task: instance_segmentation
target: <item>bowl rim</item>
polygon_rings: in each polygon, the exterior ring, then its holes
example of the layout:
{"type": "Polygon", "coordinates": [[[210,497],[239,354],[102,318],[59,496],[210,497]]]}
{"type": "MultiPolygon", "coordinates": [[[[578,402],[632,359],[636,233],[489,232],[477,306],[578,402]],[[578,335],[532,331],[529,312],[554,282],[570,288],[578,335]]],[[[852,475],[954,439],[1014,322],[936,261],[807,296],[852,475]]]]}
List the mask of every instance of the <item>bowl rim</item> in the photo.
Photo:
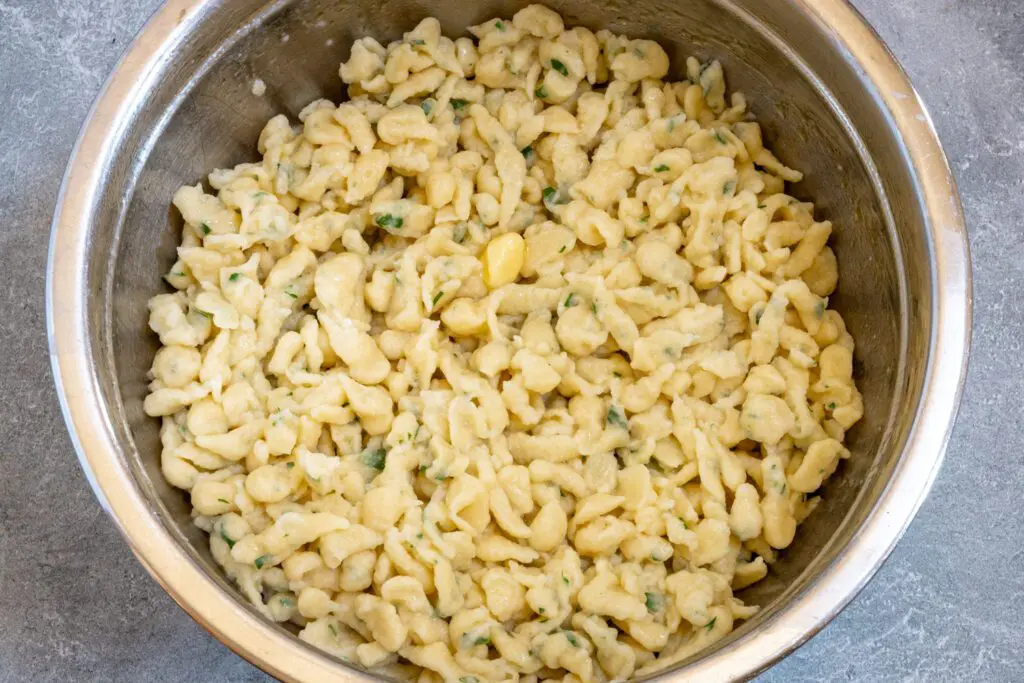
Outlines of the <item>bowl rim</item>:
{"type": "MultiPolygon", "coordinates": [[[[80,133],[61,186],[51,229],[47,268],[46,319],[52,369],[64,418],[83,470],[95,494],[145,568],[186,612],[228,647],[268,673],[288,681],[336,680],[371,681],[380,679],[340,665],[336,659],[298,641],[282,629],[273,627],[227,592],[178,545],[133,481],[130,466],[117,444],[109,416],[100,400],[100,382],[90,358],[85,280],[91,217],[125,122],[131,118],[139,98],[158,74],[169,49],[201,19],[199,10],[208,0],[169,0],[149,19],[109,78],[80,133]]],[[[932,249],[932,326],[927,367],[919,407],[902,454],[886,487],[854,536],[819,576],[759,628],[677,670],[656,675],[652,680],[742,680],[763,671],[821,630],[871,580],[906,529],[929,490],[940,465],[953,426],[966,377],[972,314],[971,267],[966,230],[956,184],[928,113],[899,63],[865,20],[846,0],[789,0],[827,33],[872,83],[899,136],[920,194],[932,249]]]]}

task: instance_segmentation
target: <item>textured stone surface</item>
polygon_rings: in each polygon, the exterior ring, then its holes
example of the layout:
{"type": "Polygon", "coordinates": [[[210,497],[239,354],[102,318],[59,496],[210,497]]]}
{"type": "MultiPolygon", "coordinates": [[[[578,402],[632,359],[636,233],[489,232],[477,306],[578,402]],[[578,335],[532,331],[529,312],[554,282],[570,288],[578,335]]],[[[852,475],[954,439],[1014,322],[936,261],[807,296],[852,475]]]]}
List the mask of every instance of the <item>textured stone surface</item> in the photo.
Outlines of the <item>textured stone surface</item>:
{"type": "MultiPolygon", "coordinates": [[[[975,329],[973,355],[965,399],[943,468],[930,497],[889,561],[856,601],[805,647],[763,676],[764,681],[858,680],[1024,681],[1024,555],[1020,536],[1024,525],[1024,434],[1019,426],[1024,330],[1024,231],[1024,81],[1020,67],[1024,49],[1024,3],[1014,0],[857,0],[857,4],[902,61],[930,107],[959,180],[969,224],[975,271],[975,329]]],[[[142,569],[91,496],[66,436],[50,376],[44,325],[44,271],[49,222],[63,168],[91,102],[121,51],[157,4],[157,0],[0,0],[0,327],[0,616],[0,681],[262,681],[268,678],[224,648],[182,613],[142,569]]]]}

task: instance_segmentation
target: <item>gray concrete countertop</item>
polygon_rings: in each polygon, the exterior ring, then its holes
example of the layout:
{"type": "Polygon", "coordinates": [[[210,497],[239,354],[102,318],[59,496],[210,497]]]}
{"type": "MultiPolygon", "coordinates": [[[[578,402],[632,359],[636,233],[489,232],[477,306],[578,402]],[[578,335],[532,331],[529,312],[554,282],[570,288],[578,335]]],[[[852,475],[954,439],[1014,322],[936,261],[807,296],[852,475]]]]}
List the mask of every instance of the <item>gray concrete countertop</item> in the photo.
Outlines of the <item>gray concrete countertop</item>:
{"type": "MultiPolygon", "coordinates": [[[[915,522],[877,577],[829,627],[761,679],[765,681],[1024,681],[1024,503],[1024,431],[1020,427],[1021,386],[1024,375],[1024,115],[1024,0],[855,0],[905,66],[930,107],[959,181],[969,225],[975,277],[974,347],[965,398],[941,474],[915,522]]],[[[44,319],[44,275],[49,224],[62,172],[78,131],[108,72],[159,0],[0,0],[0,437],[0,683],[28,681],[263,681],[269,678],[224,648],[180,610],[147,575],[92,497],[65,432],[50,374],[44,319]]]]}

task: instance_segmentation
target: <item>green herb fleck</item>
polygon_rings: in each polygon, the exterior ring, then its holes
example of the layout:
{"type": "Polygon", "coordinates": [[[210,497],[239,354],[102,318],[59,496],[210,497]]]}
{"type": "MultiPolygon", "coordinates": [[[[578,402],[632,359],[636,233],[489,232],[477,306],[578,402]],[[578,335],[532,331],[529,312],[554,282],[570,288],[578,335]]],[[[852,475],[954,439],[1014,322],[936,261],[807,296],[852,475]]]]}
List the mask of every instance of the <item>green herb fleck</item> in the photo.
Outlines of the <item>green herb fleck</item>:
{"type": "Polygon", "coordinates": [[[490,646],[491,642],[488,637],[483,636],[477,638],[474,642],[474,646],[486,645],[490,646]]]}
{"type": "Polygon", "coordinates": [[[552,69],[556,71],[566,78],[569,74],[567,67],[560,61],[556,59],[552,59],[550,63],[552,69]]]}
{"type": "Polygon", "coordinates": [[[557,191],[554,187],[545,187],[542,191],[542,195],[544,203],[549,204],[555,203],[555,200],[557,196],[557,191]]]}
{"type": "Polygon", "coordinates": [[[733,193],[736,186],[736,182],[730,180],[725,183],[723,187],[723,195],[727,196],[733,193]]]}
{"type": "Polygon", "coordinates": [[[260,569],[267,563],[272,561],[272,555],[268,554],[258,557],[254,562],[256,569],[260,569]]]}
{"type": "Polygon", "coordinates": [[[495,20],[495,27],[500,31],[506,31],[506,26],[505,24],[502,20],[499,19],[495,20]]]}
{"type": "Polygon", "coordinates": [[[723,145],[727,144],[727,141],[723,135],[719,131],[715,131],[713,134],[714,139],[718,142],[723,145]]]}
{"type": "Polygon", "coordinates": [[[539,613],[541,614],[545,614],[546,612],[546,608],[542,607],[539,608],[539,613]]]}
{"type": "Polygon", "coordinates": [[[433,297],[432,302],[432,308],[436,306],[439,300],[444,296],[444,292],[440,291],[433,297]]]}
{"type": "Polygon", "coordinates": [[[596,316],[598,315],[598,308],[596,303],[592,303],[591,305],[591,309],[592,313],[596,316]]]}
{"type": "Polygon", "coordinates": [[[453,241],[458,244],[463,244],[467,236],[467,227],[465,223],[461,222],[454,227],[453,232],[453,241]]]}
{"type": "Polygon", "coordinates": [[[384,228],[401,229],[404,223],[403,217],[395,216],[391,214],[377,214],[375,217],[375,222],[377,226],[384,228]]]}
{"type": "Polygon", "coordinates": [[[635,47],[633,51],[636,56],[641,59],[645,58],[645,54],[642,49],[638,48],[640,47],[635,47]]]}
{"type": "Polygon", "coordinates": [[[204,221],[205,222],[201,222],[200,227],[204,235],[209,235],[212,231],[212,229],[208,223],[204,221]]]}
{"type": "Polygon", "coordinates": [[[452,108],[457,111],[462,109],[469,103],[468,100],[456,98],[450,101],[452,108]]]}
{"type": "Polygon", "coordinates": [[[421,39],[414,39],[410,40],[411,45],[420,46],[425,45],[425,41],[421,39]]]}
{"type": "Polygon", "coordinates": [[[829,402],[825,407],[829,410],[834,410],[836,407],[836,403],[834,402],[829,402]]]}
{"type": "Polygon", "coordinates": [[[567,245],[562,245],[564,246],[560,247],[559,252],[560,254],[565,252],[567,248],[567,245]]]}
{"type": "Polygon", "coordinates": [[[578,301],[575,293],[570,293],[567,297],[564,303],[564,308],[570,308],[577,305],[578,301]]]}
{"type": "Polygon", "coordinates": [[[654,171],[659,173],[666,172],[670,170],[668,166],[664,164],[658,164],[654,169],[654,171]]]}
{"type": "Polygon", "coordinates": [[[529,161],[534,155],[534,150],[532,146],[528,145],[521,150],[522,155],[529,161]]]}
{"type": "Polygon", "coordinates": [[[295,463],[293,462],[287,462],[286,464],[286,468],[290,470],[291,469],[295,466],[295,463]]]}
{"type": "Polygon", "coordinates": [[[433,112],[434,102],[431,98],[421,101],[420,106],[425,115],[429,116],[433,112]]]}
{"type": "Polygon", "coordinates": [[[706,624],[704,628],[705,628],[710,632],[716,623],[717,617],[714,617],[706,624]]]}
{"type": "Polygon", "coordinates": [[[387,453],[386,449],[380,448],[373,450],[367,450],[362,453],[361,458],[362,461],[365,465],[378,471],[382,471],[384,469],[387,453]]]}
{"type": "Polygon", "coordinates": [[[607,424],[625,429],[629,428],[628,420],[624,416],[619,408],[613,405],[609,407],[606,417],[607,424]]]}
{"type": "Polygon", "coordinates": [[[238,281],[241,277],[241,273],[237,272],[236,272],[229,274],[229,281],[234,282],[238,281]]]}
{"type": "Polygon", "coordinates": [[[424,538],[424,534],[421,532],[416,534],[416,538],[418,539],[422,539],[424,538]]]}
{"type": "Polygon", "coordinates": [[[565,632],[565,636],[567,640],[573,647],[577,648],[581,647],[579,641],[575,634],[569,632],[565,632]]]}
{"type": "Polygon", "coordinates": [[[756,311],[754,317],[755,325],[759,325],[759,323],[764,313],[764,309],[763,309],[756,311]]]}
{"type": "Polygon", "coordinates": [[[228,545],[229,549],[233,548],[236,542],[235,540],[230,538],[227,534],[223,528],[220,528],[219,535],[224,542],[228,545]]]}
{"type": "Polygon", "coordinates": [[[816,318],[822,318],[826,309],[826,305],[825,301],[819,301],[815,306],[814,313],[816,318]]]}
{"type": "Polygon", "coordinates": [[[334,637],[338,637],[339,634],[334,624],[328,624],[328,629],[330,632],[334,637]]]}
{"type": "Polygon", "coordinates": [[[536,88],[534,95],[538,98],[541,99],[547,98],[548,94],[544,86],[545,85],[541,85],[536,88]]]}
{"type": "Polygon", "coordinates": [[[218,498],[218,501],[226,505],[231,505],[231,503],[226,499],[222,498],[218,498]]]}
{"type": "Polygon", "coordinates": [[[426,472],[429,466],[425,465],[420,465],[418,469],[418,472],[422,474],[426,472]]]}
{"type": "Polygon", "coordinates": [[[653,613],[662,611],[663,607],[663,597],[657,593],[645,592],[645,603],[649,612],[653,613]]]}
{"type": "Polygon", "coordinates": [[[194,308],[195,312],[202,316],[212,320],[213,316],[213,314],[204,310],[198,308],[194,308]]]}

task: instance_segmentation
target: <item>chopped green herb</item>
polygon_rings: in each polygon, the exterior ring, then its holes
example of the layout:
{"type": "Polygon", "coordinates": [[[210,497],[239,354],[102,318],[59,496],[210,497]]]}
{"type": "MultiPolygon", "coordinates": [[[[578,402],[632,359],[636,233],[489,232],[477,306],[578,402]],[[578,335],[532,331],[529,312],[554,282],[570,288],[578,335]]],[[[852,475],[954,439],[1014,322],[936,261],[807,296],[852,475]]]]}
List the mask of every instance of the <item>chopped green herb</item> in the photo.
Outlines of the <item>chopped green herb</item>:
{"type": "Polygon", "coordinates": [[[536,89],[534,94],[537,98],[542,99],[547,98],[548,94],[544,86],[540,84],[536,89]]]}
{"type": "Polygon", "coordinates": [[[674,129],[676,124],[675,117],[673,117],[669,119],[667,129],[669,133],[673,132],[674,129]]]}
{"type": "Polygon", "coordinates": [[[591,309],[592,313],[596,316],[598,315],[598,308],[596,303],[592,303],[591,305],[591,309]]]}
{"type": "Polygon", "coordinates": [[[421,532],[419,533],[417,533],[416,538],[418,539],[422,539],[424,538],[424,534],[421,532]]]}
{"type": "Polygon", "coordinates": [[[213,231],[209,224],[204,221],[200,223],[200,228],[204,235],[208,235],[213,231]]]}
{"type": "Polygon", "coordinates": [[[425,465],[420,465],[418,469],[418,472],[422,474],[426,472],[429,466],[425,465]]]}
{"type": "Polygon", "coordinates": [[[645,592],[645,601],[648,611],[653,613],[662,611],[663,607],[663,597],[657,593],[645,592]]]}
{"type": "Polygon", "coordinates": [[[836,403],[834,402],[829,402],[825,407],[829,410],[834,410],[836,407],[836,403]]]}
{"type": "Polygon", "coordinates": [[[426,99],[421,102],[420,106],[425,115],[429,116],[432,113],[435,102],[431,99],[426,99]]]}
{"type": "Polygon", "coordinates": [[[495,27],[500,31],[506,31],[506,26],[505,24],[502,20],[499,19],[495,20],[495,27]]]}
{"type": "Polygon", "coordinates": [[[628,420],[624,416],[620,409],[614,405],[609,407],[606,417],[607,424],[627,429],[629,428],[628,420]]]}
{"type": "Polygon", "coordinates": [[[567,67],[560,61],[556,59],[552,59],[550,63],[552,69],[556,71],[566,78],[569,74],[567,67]]]}
{"type": "Polygon", "coordinates": [[[569,584],[570,586],[570,581],[568,577],[563,574],[561,578],[562,578],[563,583],[568,586],[569,584]]]}
{"type": "Polygon", "coordinates": [[[668,166],[664,164],[658,164],[654,169],[654,171],[659,173],[666,172],[670,170],[668,166]]]}
{"type": "Polygon", "coordinates": [[[815,305],[814,314],[815,312],[815,317],[819,318],[823,317],[824,313],[826,309],[826,305],[825,301],[820,301],[815,305]]]}
{"type": "Polygon", "coordinates": [[[219,535],[224,542],[228,545],[229,549],[233,548],[236,542],[235,540],[229,537],[223,528],[220,528],[219,535]]]}
{"type": "Polygon", "coordinates": [[[767,204],[759,203],[757,206],[758,209],[763,209],[767,208],[766,205],[767,204]]]}
{"type": "Polygon", "coordinates": [[[213,316],[213,314],[209,312],[205,311],[201,309],[195,308],[195,312],[202,316],[212,320],[213,316]]]}
{"type": "Polygon", "coordinates": [[[727,141],[723,135],[720,132],[716,131],[713,134],[714,139],[721,144],[726,145],[727,141]]]}
{"type": "Polygon", "coordinates": [[[706,624],[704,628],[705,628],[710,632],[714,626],[717,620],[717,617],[714,617],[706,624]]]}
{"type": "Polygon", "coordinates": [[[540,614],[545,614],[546,612],[546,608],[542,607],[538,609],[540,614]]]}
{"type": "Polygon", "coordinates": [[[483,636],[477,638],[474,642],[475,646],[485,645],[489,645],[492,643],[488,637],[483,636]]]}
{"type": "Polygon", "coordinates": [[[559,252],[560,254],[565,252],[567,248],[567,245],[563,245],[559,250],[559,252]]]}
{"type": "Polygon", "coordinates": [[[425,45],[425,41],[421,39],[414,39],[410,40],[411,45],[420,46],[425,45]]]}
{"type": "Polygon", "coordinates": [[[621,373],[617,371],[613,371],[613,376],[617,378],[621,378],[623,377],[622,373],[621,373]]]}
{"type": "Polygon", "coordinates": [[[522,155],[529,161],[534,154],[534,149],[528,145],[521,150],[522,155]]]}
{"type": "Polygon", "coordinates": [[[380,471],[384,469],[387,453],[386,449],[378,448],[377,449],[364,451],[361,455],[362,462],[367,466],[380,471]]]}
{"type": "Polygon", "coordinates": [[[762,309],[755,312],[755,325],[758,325],[764,313],[764,309],[762,309]]]}
{"type": "Polygon", "coordinates": [[[295,463],[293,462],[287,462],[286,464],[286,468],[290,470],[291,469],[295,466],[295,463]]]}
{"type": "Polygon", "coordinates": [[[222,498],[218,498],[218,501],[225,504],[226,505],[230,505],[231,503],[226,499],[222,498]]]}
{"type": "Polygon", "coordinates": [[[557,190],[553,187],[544,187],[542,191],[543,202],[548,203],[554,203],[557,196],[557,190]]]}
{"type": "Polygon", "coordinates": [[[564,308],[570,308],[577,305],[578,301],[575,293],[570,293],[567,297],[564,303],[564,308]]]}
{"type": "Polygon", "coordinates": [[[376,225],[383,228],[400,229],[402,228],[404,221],[402,217],[389,214],[377,214],[375,217],[375,221],[376,225]]]}
{"type": "Polygon", "coordinates": [[[235,282],[241,278],[241,273],[237,272],[236,272],[229,274],[229,281],[234,282],[235,282]]]}
{"type": "Polygon", "coordinates": [[[440,299],[444,296],[444,292],[440,291],[433,297],[432,302],[432,307],[435,307],[440,299]]]}
{"type": "Polygon", "coordinates": [[[575,634],[569,632],[565,632],[565,636],[567,640],[573,647],[577,648],[581,647],[579,641],[575,634]]]}
{"type": "Polygon", "coordinates": [[[334,637],[338,637],[339,634],[337,629],[334,624],[328,624],[328,629],[330,632],[334,637]]]}
{"type": "Polygon", "coordinates": [[[687,522],[684,518],[680,517],[679,519],[683,525],[685,529],[689,530],[689,526],[687,522]]]}
{"type": "Polygon", "coordinates": [[[736,186],[736,182],[730,180],[725,183],[723,187],[723,195],[727,196],[733,193],[736,186]]]}
{"type": "Polygon", "coordinates": [[[459,222],[453,230],[453,241],[458,244],[463,244],[467,236],[467,225],[463,222],[459,222]]]}
{"type": "Polygon", "coordinates": [[[464,99],[455,98],[450,101],[452,108],[457,111],[465,107],[469,102],[464,99]]]}
{"type": "Polygon", "coordinates": [[[449,478],[447,473],[444,471],[442,471],[435,474],[434,479],[438,481],[444,481],[449,478]]]}
{"type": "Polygon", "coordinates": [[[643,50],[638,47],[635,47],[633,51],[635,55],[639,58],[643,59],[645,58],[645,54],[643,50]]]}
{"type": "Polygon", "coordinates": [[[261,569],[267,563],[272,561],[272,555],[268,554],[258,557],[254,562],[254,564],[257,569],[261,569]]]}
{"type": "Polygon", "coordinates": [[[170,276],[175,277],[184,277],[186,273],[178,271],[174,271],[169,274],[170,276]]]}

